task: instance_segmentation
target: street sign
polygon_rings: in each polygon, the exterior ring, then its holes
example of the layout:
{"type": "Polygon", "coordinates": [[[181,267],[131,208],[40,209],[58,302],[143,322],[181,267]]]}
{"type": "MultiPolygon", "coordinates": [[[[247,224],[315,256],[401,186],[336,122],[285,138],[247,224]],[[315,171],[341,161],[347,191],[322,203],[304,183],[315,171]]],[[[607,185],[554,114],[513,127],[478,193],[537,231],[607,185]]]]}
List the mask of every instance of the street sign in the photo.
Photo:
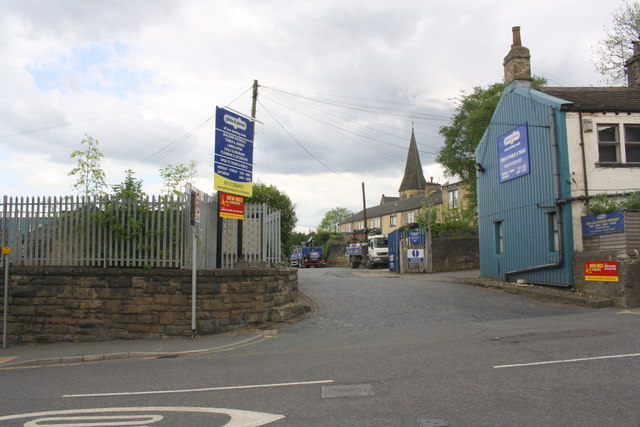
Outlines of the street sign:
{"type": "Polygon", "coordinates": [[[12,248],[10,247],[2,247],[2,255],[8,255],[12,253],[12,248]]]}
{"type": "Polygon", "coordinates": [[[214,190],[248,197],[252,196],[253,143],[254,133],[254,122],[247,118],[222,108],[216,107],[216,119],[214,161],[214,190]]]}

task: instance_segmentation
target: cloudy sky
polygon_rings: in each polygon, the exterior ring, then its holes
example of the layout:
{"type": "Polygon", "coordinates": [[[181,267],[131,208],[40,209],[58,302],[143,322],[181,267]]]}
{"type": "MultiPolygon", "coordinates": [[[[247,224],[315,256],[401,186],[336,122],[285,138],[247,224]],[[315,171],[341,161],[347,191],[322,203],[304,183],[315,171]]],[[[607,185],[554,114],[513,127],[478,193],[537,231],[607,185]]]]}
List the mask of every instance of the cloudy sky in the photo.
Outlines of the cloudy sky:
{"type": "Polygon", "coordinates": [[[215,106],[226,106],[249,115],[253,80],[259,81],[253,179],[278,187],[296,203],[299,231],[316,227],[327,210],[340,206],[357,212],[362,206],[361,183],[365,183],[368,206],[377,205],[382,194],[397,196],[413,125],[426,177],[442,182],[451,180],[433,160],[442,142],[437,130],[448,123],[459,93],[503,80],[502,62],[510,47],[512,26],[522,26],[522,44],[531,50],[533,73],[547,78],[551,86],[589,86],[601,83],[591,60],[592,47],[602,36],[620,2],[596,0],[450,0],[445,2],[409,0],[260,0],[0,0],[0,156],[2,163],[0,195],[71,195],[74,178],[67,175],[75,163],[70,157],[86,133],[99,141],[108,184],[121,183],[128,168],[134,171],[150,195],[161,192],[160,167],[198,161],[197,187],[213,193],[213,151],[215,106]]]}

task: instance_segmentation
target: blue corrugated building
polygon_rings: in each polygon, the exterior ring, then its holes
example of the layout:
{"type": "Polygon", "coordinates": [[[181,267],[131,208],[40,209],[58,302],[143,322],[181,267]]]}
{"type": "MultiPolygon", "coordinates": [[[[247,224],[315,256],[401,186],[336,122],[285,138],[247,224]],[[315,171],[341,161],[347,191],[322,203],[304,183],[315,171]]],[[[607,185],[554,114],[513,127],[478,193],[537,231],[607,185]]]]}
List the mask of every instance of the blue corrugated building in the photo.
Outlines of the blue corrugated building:
{"type": "MultiPolygon", "coordinates": [[[[640,79],[630,79],[629,88],[532,88],[529,50],[521,45],[519,27],[514,27],[511,50],[504,60],[505,89],[488,127],[475,152],[476,157],[481,276],[485,278],[514,281],[520,279],[533,283],[568,286],[573,284],[572,261],[575,251],[582,251],[580,217],[585,203],[594,192],[612,192],[638,189],[640,181],[640,158],[634,135],[640,131],[640,79]],[[617,140],[613,141],[609,137],[614,126],[617,140]],[[612,143],[618,154],[616,158],[612,157],[612,143]]],[[[628,69],[635,70],[640,61],[635,61],[628,69]]],[[[636,44],[636,59],[640,58],[636,44]]]]}

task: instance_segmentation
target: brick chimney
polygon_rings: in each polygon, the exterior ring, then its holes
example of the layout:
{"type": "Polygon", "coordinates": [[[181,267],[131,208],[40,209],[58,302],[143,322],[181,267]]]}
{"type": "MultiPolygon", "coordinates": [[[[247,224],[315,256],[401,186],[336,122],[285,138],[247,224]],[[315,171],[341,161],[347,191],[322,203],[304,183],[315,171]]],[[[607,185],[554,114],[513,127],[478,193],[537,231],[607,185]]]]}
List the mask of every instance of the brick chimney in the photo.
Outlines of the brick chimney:
{"type": "Polygon", "coordinates": [[[527,86],[531,86],[532,76],[531,78],[530,52],[528,48],[522,46],[519,26],[512,27],[513,39],[510,52],[504,59],[504,82],[505,87],[514,81],[521,81],[526,82],[527,86]]]}
{"type": "Polygon", "coordinates": [[[627,60],[626,64],[626,72],[628,84],[629,87],[640,87],[640,41],[633,41],[633,56],[627,60]]]}

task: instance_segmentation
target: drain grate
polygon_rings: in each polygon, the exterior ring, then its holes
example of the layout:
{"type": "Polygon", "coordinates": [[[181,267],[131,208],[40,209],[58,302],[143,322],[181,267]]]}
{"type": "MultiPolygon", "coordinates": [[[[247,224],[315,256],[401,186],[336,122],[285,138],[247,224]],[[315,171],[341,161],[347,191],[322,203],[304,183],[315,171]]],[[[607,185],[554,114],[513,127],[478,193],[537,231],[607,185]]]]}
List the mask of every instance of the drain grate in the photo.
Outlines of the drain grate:
{"type": "Polygon", "coordinates": [[[366,396],[371,396],[375,395],[372,384],[354,384],[352,385],[339,385],[323,386],[321,396],[323,399],[332,398],[363,397],[366,396]]]}

